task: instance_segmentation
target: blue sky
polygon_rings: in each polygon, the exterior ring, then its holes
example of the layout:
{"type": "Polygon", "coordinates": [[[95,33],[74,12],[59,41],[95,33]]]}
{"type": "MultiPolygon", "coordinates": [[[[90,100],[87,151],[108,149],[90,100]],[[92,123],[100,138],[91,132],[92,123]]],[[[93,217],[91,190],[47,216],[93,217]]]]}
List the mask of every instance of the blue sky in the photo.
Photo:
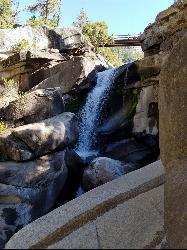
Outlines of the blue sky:
{"type": "MultiPolygon", "coordinates": [[[[80,12],[81,8],[85,9],[91,21],[107,21],[109,28],[109,34],[137,34],[143,31],[148,24],[154,21],[157,14],[161,11],[167,8],[172,4],[173,4],[174,0],[63,0],[62,16],[61,21],[61,26],[70,26],[76,18],[80,12]]],[[[33,0],[21,0],[22,5],[29,4],[35,1],[33,0]]],[[[24,24],[25,20],[28,16],[28,14],[24,13],[23,17],[19,19],[21,23],[24,24]]]]}

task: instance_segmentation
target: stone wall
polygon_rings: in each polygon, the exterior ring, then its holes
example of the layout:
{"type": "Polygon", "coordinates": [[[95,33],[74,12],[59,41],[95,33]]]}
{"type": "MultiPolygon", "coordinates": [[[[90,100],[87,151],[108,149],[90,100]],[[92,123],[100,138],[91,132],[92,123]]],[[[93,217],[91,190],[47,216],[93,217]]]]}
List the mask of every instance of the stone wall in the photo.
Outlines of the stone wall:
{"type": "Polygon", "coordinates": [[[142,46],[146,57],[155,56],[160,58],[160,73],[158,77],[159,81],[159,94],[158,98],[159,108],[159,126],[160,142],[161,158],[164,164],[166,171],[165,198],[165,224],[167,231],[167,239],[170,247],[174,249],[187,247],[187,223],[187,216],[186,212],[187,202],[186,198],[187,176],[187,149],[186,136],[187,132],[186,128],[187,118],[186,114],[187,96],[186,86],[187,80],[187,62],[186,58],[187,52],[187,0],[180,0],[166,10],[160,13],[153,24],[149,25],[141,36],[142,46]]]}

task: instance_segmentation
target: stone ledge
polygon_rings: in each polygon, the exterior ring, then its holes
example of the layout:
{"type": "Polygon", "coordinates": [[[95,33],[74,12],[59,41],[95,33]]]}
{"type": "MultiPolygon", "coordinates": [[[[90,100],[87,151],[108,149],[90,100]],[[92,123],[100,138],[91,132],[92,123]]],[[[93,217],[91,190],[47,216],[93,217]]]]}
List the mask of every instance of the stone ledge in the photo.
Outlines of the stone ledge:
{"type": "Polygon", "coordinates": [[[91,221],[95,220],[100,216],[122,204],[126,201],[136,197],[137,196],[161,185],[164,183],[164,169],[160,160],[141,169],[125,175],[120,178],[108,183],[93,190],[68,203],[30,224],[13,236],[11,240],[6,244],[6,249],[12,249],[45,248],[58,242],[64,238],[85,225],[91,221]]]}
{"type": "Polygon", "coordinates": [[[142,81],[138,81],[136,82],[125,86],[125,89],[134,89],[146,87],[154,85],[158,85],[159,83],[159,77],[152,77],[154,78],[149,78],[142,81]]]}
{"type": "Polygon", "coordinates": [[[58,53],[52,53],[46,50],[47,51],[30,51],[18,52],[10,56],[6,59],[0,62],[0,71],[2,71],[5,69],[9,68],[9,67],[17,65],[17,64],[24,65],[29,62],[33,60],[39,60],[37,59],[48,61],[54,60],[61,61],[65,61],[67,60],[62,54],[58,53]]]}
{"type": "MultiPolygon", "coordinates": [[[[164,188],[163,185],[159,187],[138,196],[117,206],[116,208],[112,209],[95,220],[90,222],[67,236],[53,245],[48,246],[48,249],[149,249],[155,249],[162,241],[165,235],[163,209],[164,211],[164,188]],[[156,207],[154,204],[156,200],[156,207]],[[162,213],[159,213],[161,209],[162,213]]],[[[158,247],[160,250],[161,246],[158,247]]]]}

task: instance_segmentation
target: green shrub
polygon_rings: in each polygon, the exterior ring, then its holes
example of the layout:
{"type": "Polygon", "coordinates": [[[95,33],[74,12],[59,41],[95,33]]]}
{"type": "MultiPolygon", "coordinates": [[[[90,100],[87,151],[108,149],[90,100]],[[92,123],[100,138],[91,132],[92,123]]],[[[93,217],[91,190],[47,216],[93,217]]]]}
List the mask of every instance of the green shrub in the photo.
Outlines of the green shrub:
{"type": "Polygon", "coordinates": [[[8,128],[8,126],[5,122],[1,121],[0,122],[0,134],[4,133],[8,128]]]}
{"type": "Polygon", "coordinates": [[[18,90],[19,86],[19,83],[12,79],[2,78],[1,77],[0,82],[4,87],[9,88],[17,88],[18,90]]]}
{"type": "Polygon", "coordinates": [[[30,46],[29,41],[25,39],[21,39],[23,40],[20,40],[20,42],[12,48],[14,49],[12,50],[20,52],[21,51],[26,51],[30,46]]]}
{"type": "Polygon", "coordinates": [[[111,64],[117,67],[119,67],[123,65],[124,63],[120,60],[118,58],[116,52],[111,49],[112,48],[102,47],[104,48],[99,48],[98,51],[98,53],[105,57],[111,64]]]}
{"type": "Polygon", "coordinates": [[[112,38],[111,37],[108,33],[108,26],[106,22],[91,22],[87,24],[86,24],[83,29],[82,32],[84,36],[86,42],[90,42],[95,48],[96,52],[98,52],[99,47],[103,47],[103,46],[112,42],[112,38]]]}

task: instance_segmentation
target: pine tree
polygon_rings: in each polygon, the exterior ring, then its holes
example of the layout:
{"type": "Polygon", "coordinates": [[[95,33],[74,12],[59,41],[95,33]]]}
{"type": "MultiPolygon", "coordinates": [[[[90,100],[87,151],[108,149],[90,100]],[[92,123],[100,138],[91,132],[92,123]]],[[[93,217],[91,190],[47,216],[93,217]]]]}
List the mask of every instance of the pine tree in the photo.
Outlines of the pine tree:
{"type": "Polygon", "coordinates": [[[11,1],[9,0],[0,0],[0,26],[1,30],[3,28],[10,28],[12,27],[11,18],[11,1]]]}
{"type": "Polygon", "coordinates": [[[36,0],[36,3],[32,5],[28,6],[28,10],[34,15],[27,21],[27,25],[28,24],[32,26],[37,26],[46,25],[50,27],[56,27],[59,25],[60,17],[60,10],[62,5],[61,1],[63,0],[36,0]]]}
{"type": "Polygon", "coordinates": [[[82,33],[83,28],[88,24],[90,23],[88,16],[85,10],[82,8],[79,15],[76,19],[76,22],[73,22],[73,26],[80,30],[82,33]]]}
{"type": "Polygon", "coordinates": [[[0,0],[0,28],[4,29],[5,28],[12,28],[16,23],[18,14],[20,13],[19,4],[20,6],[20,0],[0,0]]]}
{"type": "Polygon", "coordinates": [[[95,47],[96,51],[98,51],[99,47],[103,47],[103,46],[112,42],[112,38],[110,36],[108,32],[108,26],[106,22],[91,22],[84,26],[84,27],[82,31],[83,35],[85,36],[85,40],[89,42],[95,47]]]}
{"type": "Polygon", "coordinates": [[[11,18],[12,24],[16,24],[17,18],[19,13],[21,12],[20,7],[20,0],[11,0],[11,18]]]}

